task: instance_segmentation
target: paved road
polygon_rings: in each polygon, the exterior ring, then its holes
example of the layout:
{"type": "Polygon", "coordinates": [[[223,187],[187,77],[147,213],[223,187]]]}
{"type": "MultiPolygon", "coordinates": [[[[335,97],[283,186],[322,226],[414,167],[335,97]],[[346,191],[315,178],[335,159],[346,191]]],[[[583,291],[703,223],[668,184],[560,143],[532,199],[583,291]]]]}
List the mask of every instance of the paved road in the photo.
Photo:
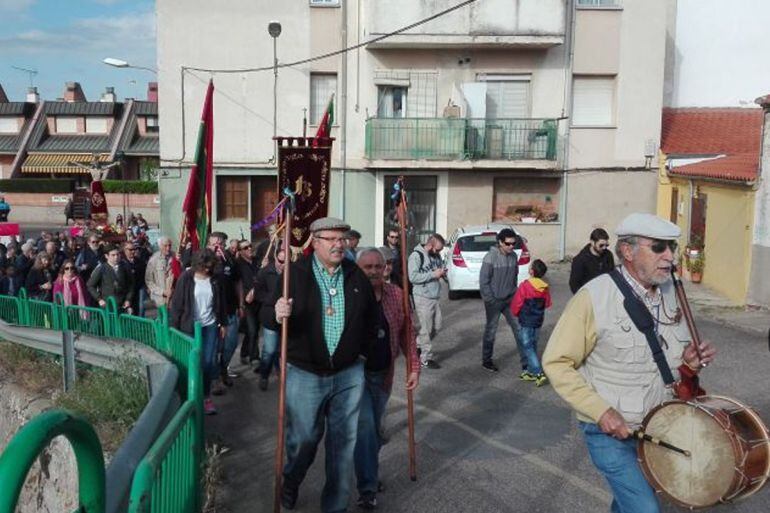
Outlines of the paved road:
{"type": "MultiPolygon", "coordinates": [[[[518,380],[518,358],[511,333],[502,323],[495,357],[502,372],[493,375],[480,366],[480,336],[484,323],[483,307],[478,296],[444,303],[445,327],[436,346],[442,369],[424,372],[417,397],[418,482],[410,482],[407,472],[406,416],[403,384],[396,385],[388,412],[386,429],[392,438],[381,454],[381,477],[388,489],[378,496],[381,512],[544,512],[608,512],[610,496],[604,483],[592,466],[571,413],[550,387],[538,388],[518,380]]],[[[234,513],[272,511],[272,498],[276,400],[275,381],[268,392],[259,392],[253,373],[239,378],[231,393],[219,400],[220,414],[207,420],[207,428],[214,438],[223,441],[231,450],[224,455],[225,481],[220,489],[222,510],[234,513]]],[[[702,319],[699,324],[704,337],[715,342],[720,351],[718,361],[703,373],[704,386],[711,392],[739,398],[757,409],[762,417],[770,422],[770,358],[766,337],[702,319]]],[[[323,478],[323,452],[322,448],[302,487],[296,512],[318,512],[323,478]]],[[[549,275],[554,295],[554,310],[548,312],[542,340],[544,345],[569,295],[566,272],[556,269],[549,275]]],[[[766,489],[747,500],[718,508],[725,513],[766,512],[770,491],[766,489]]],[[[685,511],[666,505],[666,512],[685,511]]],[[[404,376],[401,366],[397,373],[399,384],[404,376]]]]}

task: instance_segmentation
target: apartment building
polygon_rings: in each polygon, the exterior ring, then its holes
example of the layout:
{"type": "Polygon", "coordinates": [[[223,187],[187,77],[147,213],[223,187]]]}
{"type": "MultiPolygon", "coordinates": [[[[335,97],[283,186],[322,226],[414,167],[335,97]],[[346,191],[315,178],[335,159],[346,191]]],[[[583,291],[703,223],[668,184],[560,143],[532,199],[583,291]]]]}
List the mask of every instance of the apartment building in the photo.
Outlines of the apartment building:
{"type": "Polygon", "coordinates": [[[533,254],[550,259],[577,252],[594,226],[613,227],[628,211],[655,211],[655,172],[649,170],[659,142],[665,49],[666,3],[662,0],[478,0],[396,35],[379,38],[452,6],[424,0],[310,0],[306,2],[229,2],[226,9],[215,9],[202,0],[186,2],[157,1],[160,92],[161,143],[163,231],[175,236],[181,223],[181,205],[192,158],[204,91],[209,78],[214,78],[215,173],[214,226],[236,236],[269,211],[277,200],[272,135],[301,135],[306,111],[311,135],[333,92],[336,98],[330,214],[343,217],[364,234],[363,244],[379,244],[393,220],[389,199],[393,183],[400,174],[406,177],[414,227],[411,244],[433,231],[449,234],[460,225],[511,221],[528,237],[533,254]],[[282,33],[274,40],[267,31],[269,21],[280,21],[282,33]],[[306,59],[354,46],[358,48],[321,59],[306,59]],[[274,42],[278,63],[292,65],[272,71],[274,42]]]}

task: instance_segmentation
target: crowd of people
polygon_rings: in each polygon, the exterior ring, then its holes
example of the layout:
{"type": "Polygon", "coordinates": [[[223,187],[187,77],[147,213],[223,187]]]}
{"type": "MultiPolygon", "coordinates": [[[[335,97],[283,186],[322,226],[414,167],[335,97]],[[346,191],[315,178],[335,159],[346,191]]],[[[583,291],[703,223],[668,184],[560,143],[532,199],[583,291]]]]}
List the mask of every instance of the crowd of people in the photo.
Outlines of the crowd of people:
{"type": "MultiPolygon", "coordinates": [[[[326,447],[326,480],[321,499],[321,512],[346,511],[350,492],[349,476],[355,474],[360,509],[375,509],[382,486],[379,476],[379,452],[384,442],[382,421],[393,383],[395,363],[400,352],[407,359],[406,390],[416,390],[422,369],[440,370],[434,348],[442,323],[440,296],[446,269],[442,258],[445,239],[436,232],[410,250],[399,245],[399,231],[388,231],[382,248],[359,248],[360,235],[342,220],[327,217],[312,222],[310,251],[287,264],[288,254],[275,237],[254,245],[249,240],[231,239],[223,232],[210,233],[206,247],[193,253],[188,246],[176,257],[169,239],[161,237],[153,254],[142,229],[126,231],[128,239],[119,246],[102,241],[95,233],[82,238],[43,232],[40,238],[0,247],[0,293],[14,295],[24,286],[31,297],[49,301],[60,293],[66,304],[104,306],[112,296],[121,310],[142,316],[155,306],[168,305],[171,326],[192,335],[196,322],[202,326],[204,412],[209,415],[218,412],[212,396],[225,393],[234,383],[230,363],[240,343],[240,361],[258,374],[259,388],[266,392],[271,374],[279,371],[279,335],[282,323],[288,322],[286,389],[286,455],[280,501],[285,509],[295,508],[301,484],[323,439],[326,447]],[[407,285],[414,325],[406,325],[402,286],[407,285]],[[284,297],[280,280],[288,265],[292,266],[288,297],[284,297]],[[407,266],[401,264],[405,250],[407,266]]],[[[677,304],[669,281],[679,228],[652,215],[634,214],[618,226],[615,253],[621,264],[616,269],[606,230],[596,229],[572,263],[570,285],[573,295],[549,340],[541,363],[537,348],[546,310],[552,303],[544,261],[535,258],[528,267],[529,278],[518,284],[517,233],[502,228],[483,260],[478,281],[487,321],[480,342],[482,367],[494,373],[499,370],[492,357],[500,315],[510,327],[520,356],[521,380],[540,387],[549,383],[577,412],[592,460],[608,481],[615,496],[612,511],[656,511],[657,498],[638,467],[632,433],[646,413],[672,395],[658,375],[662,364],[653,360],[641,329],[630,320],[624,288],[632,290],[665,346],[665,356],[677,379],[697,393],[697,371],[714,357],[713,347],[704,345],[696,351],[685,334],[683,320],[671,306],[677,304]],[[609,450],[623,460],[622,468],[605,458],[609,450]]]]}

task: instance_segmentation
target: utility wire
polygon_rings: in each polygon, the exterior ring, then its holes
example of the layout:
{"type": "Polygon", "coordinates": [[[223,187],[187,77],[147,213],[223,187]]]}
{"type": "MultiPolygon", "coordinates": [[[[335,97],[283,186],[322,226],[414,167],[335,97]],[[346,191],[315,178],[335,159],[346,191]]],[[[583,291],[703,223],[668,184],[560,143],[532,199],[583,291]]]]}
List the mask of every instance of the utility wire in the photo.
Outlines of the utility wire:
{"type": "MultiPolygon", "coordinates": [[[[353,50],[372,44],[422,25],[466,6],[478,0],[465,0],[465,1],[411,24],[352,46],[324,54],[289,63],[278,64],[278,68],[292,67],[327,58],[346,53],[353,50]]],[[[185,69],[213,73],[239,73],[269,71],[273,70],[275,66],[266,66],[257,68],[225,69],[213,69],[193,67],[182,67],[185,69]]]]}

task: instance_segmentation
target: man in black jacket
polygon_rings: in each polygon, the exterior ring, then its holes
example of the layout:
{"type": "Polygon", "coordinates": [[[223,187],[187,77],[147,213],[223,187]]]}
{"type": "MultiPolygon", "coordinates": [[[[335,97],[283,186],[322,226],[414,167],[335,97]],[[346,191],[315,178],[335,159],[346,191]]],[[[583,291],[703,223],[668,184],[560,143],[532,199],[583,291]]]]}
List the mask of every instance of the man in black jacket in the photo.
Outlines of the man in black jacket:
{"type": "Polygon", "coordinates": [[[322,494],[321,509],[324,513],[346,511],[348,502],[360,404],[364,384],[363,359],[376,338],[378,317],[376,298],[368,278],[354,263],[344,259],[344,233],[351,228],[342,220],[322,217],[311,224],[314,254],[291,265],[289,300],[278,298],[280,287],[276,292],[275,317],[277,322],[289,321],[286,382],[286,412],[287,422],[286,443],[287,461],[283,471],[282,503],[285,509],[293,509],[296,503],[299,487],[313,459],[326,425],[326,483],[322,494]]]}
{"type": "Polygon", "coordinates": [[[105,307],[107,299],[111,296],[115,298],[118,307],[129,313],[133,312],[131,308],[134,284],[131,273],[120,259],[120,252],[118,246],[110,245],[105,247],[106,261],[99,264],[88,279],[87,288],[94,300],[101,307],[105,307]]]}
{"type": "Polygon", "coordinates": [[[573,258],[571,266],[571,272],[569,282],[570,288],[573,294],[577,292],[582,286],[594,278],[602,274],[610,272],[614,269],[614,259],[610,250],[609,252],[609,235],[604,229],[598,228],[592,231],[590,235],[590,242],[573,258]]]}

